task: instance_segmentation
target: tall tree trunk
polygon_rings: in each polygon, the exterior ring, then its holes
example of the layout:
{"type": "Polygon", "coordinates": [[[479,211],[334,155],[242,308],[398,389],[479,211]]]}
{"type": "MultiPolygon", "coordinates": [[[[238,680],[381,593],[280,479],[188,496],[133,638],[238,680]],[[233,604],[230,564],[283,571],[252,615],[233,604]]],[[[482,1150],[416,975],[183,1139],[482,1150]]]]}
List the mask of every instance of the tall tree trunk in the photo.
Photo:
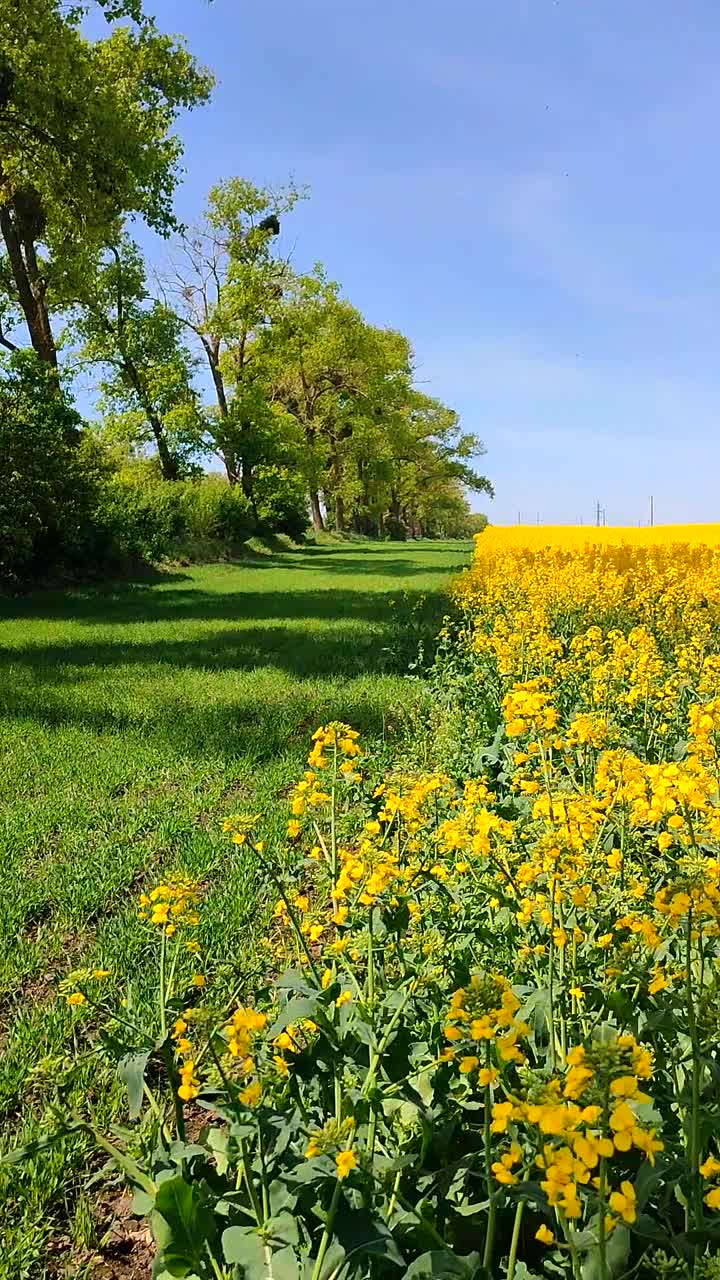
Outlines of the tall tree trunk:
{"type": "Polygon", "coordinates": [[[145,412],[155,440],[163,479],[169,481],[178,480],[178,465],[169,448],[163,424],[156,414],[151,410],[146,409],[145,412]]]}
{"type": "Polygon", "coordinates": [[[33,348],[41,360],[57,369],[57,350],[52,332],[46,300],[46,286],[40,272],[32,234],[23,224],[16,208],[6,204],[0,207],[0,231],[6,246],[8,257],[20,304],[25,318],[33,348]]]}
{"type": "Polygon", "coordinates": [[[177,480],[179,472],[177,460],[173,455],[169,447],[165,428],[161,418],[155,409],[143,383],[140,373],[133,360],[129,358],[125,352],[121,352],[122,367],[125,377],[138,396],[155,441],[163,479],[169,481],[177,480]]]}
{"type": "Polygon", "coordinates": [[[324,531],[325,527],[318,490],[311,487],[309,491],[309,496],[313,529],[316,531],[324,531]]]}
{"type": "Polygon", "coordinates": [[[241,483],[243,492],[249,503],[252,511],[255,522],[259,524],[259,517],[254,490],[254,477],[252,465],[243,459],[241,462],[241,483]]]}
{"type": "Polygon", "coordinates": [[[335,499],[335,529],[337,533],[343,533],[345,530],[345,515],[344,500],[341,494],[337,492],[335,499]]]}
{"type": "MultiPolygon", "coordinates": [[[[220,339],[215,336],[208,337],[200,332],[201,341],[206,353],[213,380],[220,417],[223,422],[227,421],[229,414],[229,409],[224,381],[220,365],[220,339]]],[[[240,471],[237,458],[226,444],[220,450],[229,485],[234,486],[240,481],[240,471]]]]}

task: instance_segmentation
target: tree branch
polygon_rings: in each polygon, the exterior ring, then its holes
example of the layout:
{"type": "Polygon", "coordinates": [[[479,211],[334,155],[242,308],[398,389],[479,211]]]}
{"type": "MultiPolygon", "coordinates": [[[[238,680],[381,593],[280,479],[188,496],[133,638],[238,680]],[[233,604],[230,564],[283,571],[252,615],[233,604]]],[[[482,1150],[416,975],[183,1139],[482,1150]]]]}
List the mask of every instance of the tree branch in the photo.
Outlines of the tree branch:
{"type": "Polygon", "coordinates": [[[6,336],[2,327],[2,322],[0,319],[0,344],[8,350],[12,352],[17,352],[21,349],[9,339],[6,336]]]}

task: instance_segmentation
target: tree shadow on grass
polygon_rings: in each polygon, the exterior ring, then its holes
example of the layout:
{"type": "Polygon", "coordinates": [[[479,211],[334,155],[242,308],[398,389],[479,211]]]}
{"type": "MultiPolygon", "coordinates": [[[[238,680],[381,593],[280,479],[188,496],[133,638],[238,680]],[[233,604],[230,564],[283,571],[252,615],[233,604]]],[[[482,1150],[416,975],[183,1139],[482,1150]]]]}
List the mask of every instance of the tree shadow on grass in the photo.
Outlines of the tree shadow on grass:
{"type": "MultiPolygon", "coordinates": [[[[351,620],[390,626],[396,632],[405,626],[409,617],[421,610],[437,611],[441,601],[447,602],[446,592],[438,590],[400,589],[398,593],[389,594],[386,587],[368,591],[330,586],[321,590],[287,588],[271,590],[208,591],[181,587],[149,592],[133,591],[110,597],[98,596],[66,599],[64,607],[52,612],[38,603],[36,612],[18,611],[14,616],[19,620],[34,618],[68,622],[82,626],[139,624],[217,622],[238,623],[238,630],[257,621],[300,623],[314,620],[331,624],[351,620]]],[[[79,635],[78,643],[69,645],[67,660],[73,661],[72,652],[84,650],[85,643],[79,635]]],[[[31,643],[16,652],[20,660],[39,650],[31,643]]],[[[61,661],[60,646],[48,645],[48,658],[61,661]]],[[[107,648],[103,640],[91,645],[87,648],[107,648]]]]}
{"type": "Polygon", "coordinates": [[[358,618],[338,618],[338,607],[309,628],[285,600],[286,618],[268,616],[267,625],[194,626],[187,634],[163,627],[156,639],[134,642],[110,638],[0,650],[0,717],[17,722],[28,721],[55,729],[69,727],[89,730],[99,735],[140,736],[193,756],[269,760],[327,719],[343,719],[373,737],[386,729],[388,685],[379,687],[372,677],[403,674],[417,654],[421,637],[429,644],[438,628],[440,599],[425,600],[422,622],[399,609],[376,609],[374,618],[366,606],[358,618]]]}
{"type": "MultiPolygon", "coordinates": [[[[366,733],[381,733],[384,723],[383,694],[373,683],[372,676],[406,673],[422,642],[429,652],[449,602],[444,590],[422,591],[412,587],[388,593],[387,582],[373,591],[356,568],[348,569],[349,581],[316,589],[306,573],[295,587],[258,590],[253,573],[236,589],[226,590],[221,572],[217,591],[173,579],[159,587],[138,584],[108,593],[97,591],[21,601],[15,616],[50,624],[12,629],[12,644],[0,645],[0,716],[58,728],[73,726],[101,734],[139,734],[192,754],[268,759],[279,752],[302,726],[314,728],[323,719],[345,718],[366,733]]],[[[231,568],[227,580],[235,586],[231,568]]]]}
{"type": "Polygon", "coordinates": [[[267,555],[237,562],[223,562],[212,567],[218,572],[217,589],[210,592],[193,583],[193,574],[175,571],[61,591],[47,590],[15,598],[0,598],[0,622],[24,619],[64,619],[74,622],[103,622],[116,623],[167,619],[274,616],[278,606],[282,617],[292,601],[292,616],[342,616],[349,610],[356,616],[365,608],[377,614],[379,597],[387,597],[387,585],[382,578],[410,580],[418,576],[437,579],[438,586],[417,594],[434,594],[454,574],[466,567],[468,557],[458,550],[458,561],[437,568],[419,562],[412,556],[348,555],[344,549],[304,548],[298,551],[267,555]],[[285,573],[284,581],[263,591],[255,591],[257,570],[279,569],[285,573]],[[313,575],[328,580],[326,587],[318,587],[312,580],[313,575]],[[377,579],[376,587],[366,580],[377,579]]]}
{"type": "MultiPolygon", "coordinates": [[[[260,765],[277,758],[306,741],[319,724],[338,719],[355,726],[364,737],[395,736],[404,722],[404,700],[399,693],[388,701],[388,691],[366,682],[349,680],[340,686],[308,681],[262,694],[233,692],[212,705],[199,706],[179,695],[156,704],[150,713],[115,707],[111,703],[90,705],[73,697],[71,688],[44,689],[41,701],[29,689],[18,689],[3,715],[9,720],[32,721],[52,730],[73,729],[87,731],[106,739],[117,736],[126,752],[129,741],[150,742],[177,754],[197,758],[225,760],[242,759],[251,765],[260,765]]],[[[80,756],[77,761],[79,780],[86,765],[80,756]]]]}
{"type": "Polygon", "coordinates": [[[73,684],[88,678],[100,680],[117,668],[168,666],[177,670],[248,671],[269,666],[296,677],[345,677],[363,674],[404,673],[417,653],[419,644],[431,645],[451,602],[444,592],[404,591],[395,598],[379,593],[327,591],[290,593],[270,592],[226,594],[176,590],[153,597],[151,613],[146,602],[126,600],[97,616],[72,617],[71,622],[96,626],[94,632],[78,627],[69,641],[64,629],[55,641],[29,639],[0,648],[0,677],[7,676],[0,688],[0,713],[16,679],[30,673],[36,683],[73,684]]]}

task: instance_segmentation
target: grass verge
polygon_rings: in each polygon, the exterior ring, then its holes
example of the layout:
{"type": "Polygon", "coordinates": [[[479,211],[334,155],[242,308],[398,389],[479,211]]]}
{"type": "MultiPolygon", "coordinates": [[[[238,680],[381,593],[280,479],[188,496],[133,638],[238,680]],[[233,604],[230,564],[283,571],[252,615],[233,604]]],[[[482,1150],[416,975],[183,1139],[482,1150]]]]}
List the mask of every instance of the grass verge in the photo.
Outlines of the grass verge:
{"type": "MultiPolygon", "coordinates": [[[[279,808],[278,827],[285,827],[284,807],[276,805],[301,768],[308,735],[322,721],[345,719],[392,756],[418,742],[424,691],[403,676],[420,643],[434,634],[445,606],[443,590],[451,575],[467,563],[472,548],[463,544],[361,544],[348,542],[266,554],[241,562],[172,570],[152,581],[37,594],[0,605],[0,744],[4,765],[0,789],[0,1150],[31,1140],[47,1122],[49,1106],[59,1090],[72,1106],[94,1100],[97,1065],[71,1038],[71,1018],[56,986],[70,971],[87,963],[113,969],[119,982],[131,975],[142,997],[144,940],[134,914],[139,888],[169,871],[186,872],[209,886],[203,922],[214,953],[226,957],[221,978],[229,993],[241,989],[257,962],[257,944],[267,927],[266,892],[254,862],[222,836],[222,820],[233,812],[279,808]]],[[[25,1165],[0,1170],[4,1241],[0,1277],[63,1275],[69,1259],[98,1245],[87,1195],[87,1148],[76,1136],[25,1165]]],[[[110,1092],[106,1119],[109,1123],[115,1096],[110,1092]]]]}

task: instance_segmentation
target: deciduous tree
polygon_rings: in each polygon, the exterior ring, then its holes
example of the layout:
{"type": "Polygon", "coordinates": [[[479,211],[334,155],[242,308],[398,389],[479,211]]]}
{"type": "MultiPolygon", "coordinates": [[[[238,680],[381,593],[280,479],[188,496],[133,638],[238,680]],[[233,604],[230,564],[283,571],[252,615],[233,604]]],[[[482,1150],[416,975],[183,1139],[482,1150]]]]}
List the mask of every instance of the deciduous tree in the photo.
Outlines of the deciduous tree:
{"type": "Polygon", "coordinates": [[[152,443],[156,448],[163,478],[175,480],[203,446],[204,423],[193,381],[194,360],[184,341],[182,327],[175,313],[148,294],[142,255],[126,236],[118,246],[85,262],[82,284],[74,301],[77,314],[70,332],[79,346],[80,361],[99,370],[103,407],[111,412],[114,432],[125,430],[129,439],[137,444],[152,443]]]}
{"type": "Polygon", "coordinates": [[[131,24],[114,28],[106,38],[93,41],[84,36],[80,25],[89,5],[79,3],[68,7],[59,0],[0,0],[0,233],[6,254],[0,276],[18,315],[24,318],[33,348],[44,362],[54,366],[58,358],[51,320],[53,308],[64,306],[63,278],[77,253],[115,240],[127,214],[139,215],[164,234],[174,225],[172,202],[182,145],[171,129],[180,109],[194,106],[207,99],[213,80],[200,69],[181,41],[159,32],[153,21],[144,15],[140,0],[100,0],[107,19],[128,18],[131,24]]]}
{"type": "Polygon", "coordinates": [[[251,503],[255,503],[253,478],[257,466],[287,463],[293,444],[292,424],[275,410],[266,392],[266,372],[258,341],[275,317],[290,273],[289,262],[277,249],[281,223],[304,193],[292,184],[280,188],[260,187],[242,178],[232,178],[212,188],[203,220],[181,235],[161,280],[165,297],[200,346],[212,379],[217,406],[208,419],[208,429],[214,448],[222,459],[231,484],[240,483],[251,503]]]}

